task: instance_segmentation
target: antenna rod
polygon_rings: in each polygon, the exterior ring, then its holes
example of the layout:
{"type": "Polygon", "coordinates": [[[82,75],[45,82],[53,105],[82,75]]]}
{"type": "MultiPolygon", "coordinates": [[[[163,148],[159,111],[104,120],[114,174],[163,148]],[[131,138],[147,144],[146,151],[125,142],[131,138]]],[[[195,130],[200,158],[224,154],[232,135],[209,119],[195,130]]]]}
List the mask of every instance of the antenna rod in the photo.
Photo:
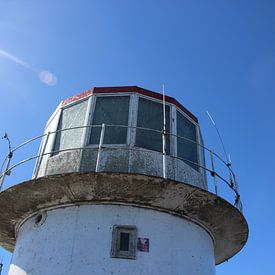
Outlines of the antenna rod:
{"type": "Polygon", "coordinates": [[[4,135],[2,138],[2,139],[6,139],[8,141],[9,153],[9,154],[13,154],[12,153],[11,143],[7,133],[6,131],[4,135]]]}
{"type": "Polygon", "coordinates": [[[163,101],[163,129],[162,140],[162,144],[163,162],[163,176],[166,180],[167,179],[166,162],[166,114],[165,97],[165,91],[164,84],[162,85],[163,101]]]}
{"type": "Polygon", "coordinates": [[[166,108],[165,103],[166,105],[165,98],[165,91],[164,84],[162,85],[163,93],[163,123],[164,121],[163,126],[164,131],[166,131],[166,108]]]}
{"type": "Polygon", "coordinates": [[[218,129],[214,120],[208,111],[206,111],[207,114],[216,130],[217,133],[220,141],[222,145],[223,150],[226,158],[227,164],[227,165],[231,165],[231,162],[229,156],[226,151],[225,146],[222,139],[221,135],[218,129]]]}

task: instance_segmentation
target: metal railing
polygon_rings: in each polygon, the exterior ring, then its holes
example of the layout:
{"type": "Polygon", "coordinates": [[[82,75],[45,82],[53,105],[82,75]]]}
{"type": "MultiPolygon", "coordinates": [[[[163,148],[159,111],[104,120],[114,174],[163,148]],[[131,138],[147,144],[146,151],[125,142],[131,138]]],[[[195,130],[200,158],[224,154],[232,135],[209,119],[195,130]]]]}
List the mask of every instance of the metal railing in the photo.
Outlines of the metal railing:
{"type": "Polygon", "coordinates": [[[174,159],[180,160],[192,166],[209,173],[213,179],[215,194],[219,196],[219,181],[223,183],[233,191],[235,197],[234,206],[242,212],[242,204],[239,192],[237,179],[230,163],[225,161],[216,153],[202,144],[188,138],[163,131],[141,127],[137,127],[121,125],[109,125],[104,123],[101,125],[94,125],[80,126],[57,130],[55,131],[50,131],[46,133],[27,140],[11,150],[4,160],[0,172],[0,191],[2,191],[5,177],[10,175],[13,170],[17,167],[32,160],[36,160],[35,170],[34,168],[33,178],[37,178],[44,156],[51,156],[63,152],[78,150],[82,150],[97,149],[97,154],[95,172],[99,172],[99,168],[101,155],[104,148],[145,151],[148,152],[148,149],[141,148],[137,145],[123,144],[119,146],[112,146],[112,144],[104,145],[104,140],[106,129],[106,127],[116,127],[125,128],[129,131],[136,131],[140,130],[153,132],[159,134],[162,145],[159,151],[163,156],[163,178],[167,178],[167,163],[165,159],[168,156],[174,159]],[[47,148],[50,135],[54,135],[54,137],[62,132],[71,131],[79,129],[90,129],[93,128],[100,128],[99,142],[93,146],[81,146],[55,150],[52,148],[47,148]],[[183,140],[197,146],[197,156],[199,147],[209,154],[210,162],[209,168],[202,159],[202,156],[198,157],[198,162],[195,162],[189,159],[186,159],[176,155],[177,152],[167,154],[166,143],[169,137],[171,143],[171,139],[183,140]],[[15,154],[18,150],[41,139],[39,152],[37,155],[31,156],[21,160],[13,164],[12,160],[15,154]],[[228,172],[227,177],[223,176],[220,172],[217,171],[216,164],[218,163],[228,172]]]}

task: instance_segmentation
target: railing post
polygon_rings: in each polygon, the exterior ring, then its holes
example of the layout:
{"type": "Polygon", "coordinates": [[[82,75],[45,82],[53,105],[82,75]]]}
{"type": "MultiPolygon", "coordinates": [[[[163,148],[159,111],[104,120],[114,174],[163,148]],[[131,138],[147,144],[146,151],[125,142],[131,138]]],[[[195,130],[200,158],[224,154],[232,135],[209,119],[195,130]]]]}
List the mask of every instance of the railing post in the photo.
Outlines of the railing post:
{"type": "Polygon", "coordinates": [[[163,159],[162,157],[163,161],[163,178],[166,179],[167,179],[166,161],[166,131],[167,130],[163,129],[162,138],[162,151],[163,159]]]}
{"type": "Polygon", "coordinates": [[[97,157],[96,166],[95,172],[98,172],[100,164],[100,159],[102,147],[104,139],[105,129],[105,124],[103,123],[101,128],[100,139],[99,144],[97,157]]]}
{"type": "Polygon", "coordinates": [[[1,193],[2,189],[4,182],[5,176],[10,174],[9,167],[11,160],[13,156],[13,152],[10,152],[8,156],[8,160],[5,171],[4,172],[2,175],[1,179],[0,180],[0,191],[1,193]]]}
{"type": "Polygon", "coordinates": [[[34,179],[36,179],[38,175],[38,174],[42,161],[46,148],[50,134],[52,133],[50,132],[48,132],[46,136],[46,138],[45,142],[41,151],[41,154],[39,156],[38,163],[37,165],[35,174],[34,179]]]}
{"type": "Polygon", "coordinates": [[[238,184],[235,174],[233,174],[234,187],[236,192],[235,204],[238,209],[242,212],[243,212],[242,205],[242,203],[240,197],[239,191],[238,184]]]}
{"type": "Polygon", "coordinates": [[[210,149],[210,154],[211,160],[212,170],[211,174],[213,178],[214,182],[215,190],[216,195],[218,195],[218,187],[216,175],[214,164],[214,158],[213,153],[210,149]]]}
{"type": "Polygon", "coordinates": [[[164,84],[162,85],[163,103],[163,124],[162,141],[162,145],[163,163],[163,178],[166,179],[167,179],[166,161],[166,110],[165,93],[164,84]]]}

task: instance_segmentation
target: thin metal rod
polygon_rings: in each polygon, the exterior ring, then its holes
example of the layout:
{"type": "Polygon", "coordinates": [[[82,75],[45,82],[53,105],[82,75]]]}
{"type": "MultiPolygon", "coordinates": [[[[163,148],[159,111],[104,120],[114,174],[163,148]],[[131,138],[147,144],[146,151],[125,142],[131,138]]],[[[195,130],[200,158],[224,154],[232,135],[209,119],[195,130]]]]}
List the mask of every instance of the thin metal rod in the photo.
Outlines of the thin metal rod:
{"type": "MultiPolygon", "coordinates": [[[[19,162],[8,168],[7,173],[11,173],[13,169],[21,165],[22,164],[23,164],[31,160],[36,159],[40,157],[40,155],[36,155],[38,156],[33,156],[26,159],[22,160],[19,162]]],[[[52,153],[46,153],[43,155],[47,155],[52,153]]],[[[2,176],[5,174],[3,173],[1,176],[2,176]]]]}
{"type": "MultiPolygon", "coordinates": [[[[74,151],[83,149],[88,150],[94,150],[97,148],[93,147],[76,147],[74,148],[58,150],[46,153],[44,153],[44,155],[48,155],[57,153],[62,152],[74,151]]],[[[169,157],[180,160],[186,162],[191,163],[189,164],[195,165],[205,170],[210,173],[212,172],[212,170],[206,167],[194,162],[187,159],[178,157],[171,155],[169,157]]],[[[109,146],[108,148],[110,148],[114,150],[122,150],[120,149],[127,150],[132,150],[140,152],[140,151],[149,153],[147,149],[137,148],[133,148],[123,147],[125,148],[119,147],[113,147],[109,146]]],[[[11,171],[18,166],[29,161],[37,158],[41,156],[40,155],[36,155],[38,156],[31,157],[21,161],[10,167],[8,171],[11,171]]],[[[224,182],[237,194],[236,191],[230,184],[230,183],[216,172],[216,176],[224,182]]]]}
{"type": "Polygon", "coordinates": [[[235,206],[242,212],[243,212],[243,208],[242,203],[240,198],[239,189],[237,178],[235,174],[233,174],[234,189],[236,194],[235,202],[235,206]]]}
{"type": "Polygon", "coordinates": [[[214,120],[208,111],[206,111],[207,114],[211,121],[213,125],[216,130],[217,133],[223,149],[228,166],[230,163],[230,161],[228,155],[226,151],[225,146],[220,133],[217,126],[216,125],[215,121],[214,120]]]}
{"type": "Polygon", "coordinates": [[[38,164],[37,165],[35,174],[34,178],[36,179],[38,175],[39,171],[42,161],[42,160],[44,156],[45,152],[49,137],[51,133],[52,132],[48,132],[46,136],[45,142],[39,158],[38,160],[38,164]]]}
{"type": "Polygon", "coordinates": [[[2,191],[3,183],[4,185],[5,176],[10,174],[9,166],[12,158],[13,157],[13,153],[11,151],[8,156],[8,160],[5,171],[4,172],[2,175],[1,179],[0,180],[0,192],[2,191]]]}
{"type": "MultiPolygon", "coordinates": [[[[211,152],[212,151],[213,156],[217,157],[224,165],[226,165],[234,177],[235,176],[234,171],[233,171],[231,166],[228,166],[228,163],[225,161],[217,154],[210,149],[205,146],[185,137],[169,133],[170,136],[172,136],[185,140],[194,144],[196,144],[204,149],[209,152],[211,152]]],[[[113,125],[105,124],[105,127],[114,127],[131,128],[143,130],[146,130],[158,133],[163,133],[163,131],[142,127],[129,126],[121,125],[113,125]]],[[[103,126],[101,125],[88,125],[86,126],[79,126],[70,128],[60,129],[62,130],[53,131],[50,133],[54,133],[66,131],[83,128],[87,128],[96,127],[98,128],[103,126]]],[[[39,138],[46,136],[48,134],[44,134],[31,139],[30,139],[16,147],[12,152],[26,145],[39,138]]],[[[69,150],[67,149],[63,150],[59,150],[51,152],[50,154],[61,152],[69,150]]],[[[7,160],[9,156],[7,156],[5,160],[7,160]]],[[[166,130],[166,135],[168,134],[166,130]]]]}
{"type": "Polygon", "coordinates": [[[0,173],[1,174],[2,174],[4,166],[7,160],[9,155],[7,155],[3,162],[1,166],[0,173]]]}
{"type": "Polygon", "coordinates": [[[218,187],[216,175],[214,164],[214,159],[212,151],[210,153],[211,160],[212,170],[211,174],[213,177],[214,182],[215,190],[216,195],[218,195],[218,187]]]}
{"type": "MultiPolygon", "coordinates": [[[[158,133],[162,133],[163,131],[144,127],[140,127],[121,125],[115,125],[105,124],[105,127],[113,127],[132,128],[142,130],[150,131],[158,133]]],[[[66,131],[79,129],[84,128],[98,128],[103,126],[101,125],[88,125],[84,126],[79,126],[68,128],[61,129],[59,130],[53,131],[50,133],[56,133],[66,131]]],[[[198,145],[199,146],[210,152],[212,150],[205,146],[195,141],[182,136],[169,133],[170,136],[178,137],[179,138],[198,145]]],[[[47,133],[44,134],[36,137],[35,137],[24,142],[18,146],[13,149],[12,152],[16,152],[15,151],[37,139],[41,138],[47,135],[47,133]]],[[[214,152],[212,152],[214,156],[215,156],[221,160],[225,165],[228,165],[228,163],[223,160],[219,155],[214,152]]],[[[166,134],[168,134],[167,131],[166,129],[166,134]]]]}
{"type": "Polygon", "coordinates": [[[103,122],[100,135],[100,139],[98,149],[98,151],[96,165],[95,172],[98,172],[99,171],[100,161],[102,147],[104,139],[105,131],[105,125],[103,122]]]}
{"type": "Polygon", "coordinates": [[[163,162],[163,178],[167,179],[166,161],[166,112],[165,93],[164,84],[162,85],[163,101],[163,125],[162,142],[162,152],[163,158],[162,156],[163,162]]]}
{"type": "Polygon", "coordinates": [[[237,179],[235,174],[233,174],[234,182],[234,187],[236,190],[239,195],[239,188],[237,179]]]}
{"type": "MultiPolygon", "coordinates": [[[[5,176],[10,174],[13,169],[18,166],[33,159],[38,158],[38,164],[35,170],[35,179],[37,176],[44,156],[62,152],[85,149],[85,150],[89,149],[93,150],[98,148],[94,146],[90,147],[85,147],[81,146],[76,148],[70,148],[48,152],[46,152],[46,146],[48,142],[49,136],[51,134],[63,131],[78,129],[82,128],[101,127],[100,142],[99,140],[96,168],[97,173],[100,169],[100,161],[106,127],[118,127],[138,129],[146,130],[163,134],[162,135],[162,141],[163,149],[162,147],[163,163],[163,177],[167,179],[167,169],[166,164],[167,158],[166,145],[166,141],[167,135],[171,136],[175,136],[181,139],[187,140],[202,147],[210,153],[212,165],[212,170],[206,167],[187,159],[181,158],[178,156],[169,155],[169,157],[181,160],[188,163],[195,165],[209,172],[213,176],[215,183],[215,187],[216,195],[218,192],[218,180],[220,180],[227,184],[229,188],[235,192],[236,196],[235,205],[240,211],[242,208],[242,204],[240,198],[236,176],[233,171],[232,167],[228,162],[224,161],[221,157],[211,150],[195,141],[187,139],[187,138],[175,135],[167,132],[166,125],[166,110],[165,99],[164,86],[163,89],[163,129],[162,131],[146,128],[133,126],[119,125],[111,125],[107,124],[97,125],[90,125],[74,127],[70,128],[62,129],[48,133],[42,135],[29,140],[21,144],[10,152],[10,153],[6,158],[2,166],[4,167],[7,162],[4,172],[0,176],[0,190],[2,190],[3,185],[5,176]],[[29,158],[19,162],[12,166],[11,165],[11,161],[12,153],[18,149],[34,141],[40,137],[43,137],[47,135],[46,140],[42,147],[41,153],[34,157],[29,158]],[[230,173],[228,181],[217,173],[214,166],[214,159],[215,157],[220,161],[226,166],[230,173]]],[[[124,150],[133,150],[144,151],[148,152],[148,150],[139,148],[138,149],[125,147],[124,150]]],[[[113,146],[105,145],[109,148],[116,149],[122,149],[121,145],[117,148],[113,146]]],[[[230,156],[228,156],[230,164],[231,164],[230,156]]]]}
{"type": "Polygon", "coordinates": [[[43,137],[47,135],[46,132],[45,134],[37,136],[26,141],[22,143],[13,149],[12,152],[14,152],[27,144],[32,142],[33,141],[34,141],[43,137]]]}

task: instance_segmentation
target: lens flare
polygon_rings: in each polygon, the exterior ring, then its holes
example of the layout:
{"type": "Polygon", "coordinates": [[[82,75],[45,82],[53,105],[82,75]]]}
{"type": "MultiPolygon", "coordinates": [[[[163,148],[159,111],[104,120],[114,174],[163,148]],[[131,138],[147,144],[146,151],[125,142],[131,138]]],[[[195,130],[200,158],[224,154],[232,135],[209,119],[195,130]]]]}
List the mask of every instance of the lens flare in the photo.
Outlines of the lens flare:
{"type": "Polygon", "coordinates": [[[41,82],[47,85],[52,86],[56,85],[57,81],[57,80],[56,76],[51,73],[51,72],[44,70],[39,73],[39,78],[41,82]]]}

